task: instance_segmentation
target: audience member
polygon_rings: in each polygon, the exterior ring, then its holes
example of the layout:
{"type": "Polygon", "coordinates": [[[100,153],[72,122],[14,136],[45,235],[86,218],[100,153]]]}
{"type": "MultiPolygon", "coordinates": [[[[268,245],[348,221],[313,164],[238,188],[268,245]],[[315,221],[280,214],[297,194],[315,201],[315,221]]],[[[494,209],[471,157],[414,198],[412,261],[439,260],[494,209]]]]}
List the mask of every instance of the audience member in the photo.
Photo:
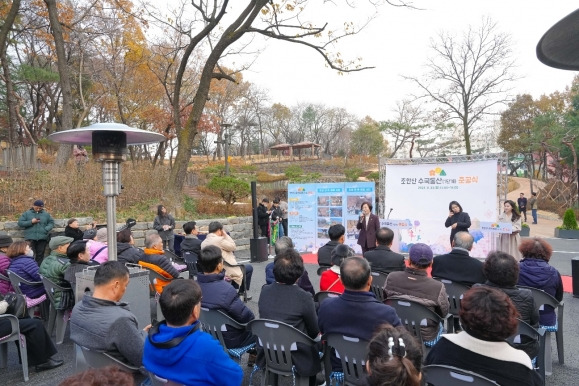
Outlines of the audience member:
{"type": "MultiPolygon", "coordinates": [[[[41,282],[41,278],[39,272],[39,268],[34,258],[34,253],[26,241],[17,241],[8,246],[7,255],[11,260],[10,265],[8,269],[25,280],[32,282],[41,282]]],[[[34,299],[45,295],[45,290],[43,285],[33,285],[21,284],[20,288],[23,294],[29,298],[34,299]]]]}
{"type": "Polygon", "coordinates": [[[331,253],[331,257],[332,265],[330,269],[323,272],[320,278],[320,291],[328,291],[340,293],[344,293],[344,286],[340,278],[340,267],[344,259],[355,255],[355,252],[351,248],[344,244],[340,244],[333,249],[331,253]]]}
{"type": "MultiPolygon", "coordinates": [[[[387,323],[396,327],[402,323],[393,308],[380,302],[370,290],[372,279],[370,265],[366,259],[359,257],[349,257],[344,259],[340,266],[341,278],[345,291],[339,297],[329,298],[321,302],[318,312],[318,325],[322,334],[335,333],[370,341],[373,333],[380,324],[387,323]]],[[[332,355],[332,366],[335,371],[341,371],[341,363],[332,355]]],[[[334,251],[339,249],[343,246],[338,246],[334,251]]]]}
{"type": "Polygon", "coordinates": [[[68,282],[74,294],[76,294],[76,273],[80,272],[90,266],[99,265],[96,261],[90,259],[90,254],[87,247],[87,240],[78,240],[72,242],[67,249],[67,255],[70,265],[66,269],[64,273],[64,280],[68,282]]]}
{"type": "Polygon", "coordinates": [[[74,241],[83,239],[84,233],[80,228],[78,219],[74,218],[72,218],[68,220],[67,225],[65,228],[65,232],[64,234],[65,236],[73,238],[74,241]]]}
{"type": "Polygon", "coordinates": [[[195,221],[191,221],[183,224],[183,229],[186,235],[180,245],[182,255],[186,252],[192,253],[195,261],[199,259],[201,250],[202,241],[197,238],[198,232],[195,221]]]}
{"type": "Polygon", "coordinates": [[[368,386],[420,386],[422,378],[421,370],[422,364],[422,347],[410,333],[403,327],[394,328],[386,323],[377,329],[368,346],[368,359],[366,363],[366,368],[368,372],[368,386]]]}
{"type": "MultiPolygon", "coordinates": [[[[243,324],[247,323],[255,318],[253,313],[240,299],[235,289],[228,283],[224,280],[223,261],[221,249],[211,244],[202,250],[199,262],[204,273],[198,273],[197,280],[203,294],[202,307],[214,310],[218,310],[222,311],[239,323],[243,324]]],[[[235,329],[230,326],[226,326],[228,331],[223,332],[223,337],[227,348],[236,348],[243,347],[255,342],[255,339],[249,331],[235,329]]]]}
{"type": "Polygon", "coordinates": [[[217,340],[200,329],[199,317],[201,310],[202,290],[194,280],[178,280],[170,283],[160,297],[159,301],[165,320],[151,329],[145,342],[143,358],[143,364],[147,370],[161,377],[180,384],[193,385],[229,385],[236,386],[241,385],[243,378],[242,369],[225,352],[217,340]]]}
{"type": "MultiPolygon", "coordinates": [[[[543,290],[560,301],[563,299],[563,288],[562,279],[560,273],[553,267],[549,263],[553,250],[551,246],[542,238],[534,237],[525,239],[521,242],[519,249],[523,257],[520,263],[520,270],[518,284],[543,290]]],[[[557,318],[553,306],[545,305],[540,311],[540,325],[548,327],[557,326],[557,318]]]]}
{"type": "Polygon", "coordinates": [[[144,259],[144,251],[134,246],[134,240],[132,234],[131,228],[127,227],[119,231],[116,236],[117,240],[117,260],[123,262],[123,263],[138,264],[139,261],[144,259]]]}
{"type": "MultiPolygon", "coordinates": [[[[263,286],[259,297],[258,306],[260,318],[275,320],[289,324],[313,338],[317,337],[319,333],[318,322],[314,303],[312,295],[304,291],[296,285],[297,280],[302,276],[304,269],[302,257],[295,249],[288,248],[280,251],[274,264],[274,276],[276,281],[272,284],[263,286]]],[[[310,377],[310,384],[315,384],[316,374],[321,370],[318,347],[307,348],[298,343],[296,352],[292,352],[292,361],[296,368],[298,375],[310,377]]],[[[259,350],[257,365],[261,367],[265,365],[263,350],[259,350]]]]}
{"type": "Polygon", "coordinates": [[[370,263],[372,270],[382,272],[387,274],[394,271],[402,271],[406,268],[405,260],[403,255],[392,251],[390,248],[393,242],[394,237],[394,233],[390,228],[382,227],[376,233],[376,248],[368,251],[363,255],[370,263]]]}
{"type": "MultiPolygon", "coordinates": [[[[0,234],[0,274],[8,278],[7,271],[11,262],[10,258],[6,255],[9,246],[13,243],[13,239],[8,235],[4,234],[0,234]]],[[[9,292],[13,292],[14,290],[11,285],[10,281],[0,280],[0,295],[3,295],[9,292]]]]}
{"type": "Polygon", "coordinates": [[[271,211],[269,209],[270,204],[268,198],[263,198],[259,204],[257,210],[258,221],[258,225],[260,228],[261,236],[268,238],[268,246],[269,244],[269,219],[271,211]]]}
{"type": "MultiPolygon", "coordinates": [[[[286,236],[281,236],[276,242],[274,248],[276,256],[276,260],[282,250],[288,248],[295,249],[292,239],[286,236]]],[[[304,269],[302,276],[297,280],[297,285],[305,291],[315,295],[315,291],[309,277],[308,271],[304,269]]],[[[265,269],[266,277],[266,284],[272,284],[275,280],[273,272],[275,262],[275,258],[274,261],[268,264],[265,269]]]]}
{"type": "MultiPolygon", "coordinates": [[[[219,247],[222,251],[223,260],[230,265],[224,265],[226,278],[234,283],[235,283],[236,288],[241,288],[244,279],[246,288],[249,290],[253,271],[253,267],[249,264],[245,264],[246,277],[244,278],[241,270],[242,269],[231,265],[236,265],[237,263],[234,253],[236,246],[235,241],[224,231],[223,226],[220,222],[214,221],[209,224],[207,237],[201,244],[202,249],[208,246],[213,245],[219,247]]],[[[250,299],[249,295],[246,299],[250,299]]]]}
{"type": "Polygon", "coordinates": [[[40,265],[44,257],[46,247],[50,236],[48,235],[54,226],[54,221],[50,214],[44,210],[44,202],[41,200],[35,200],[31,209],[28,210],[21,215],[18,221],[18,226],[24,229],[24,238],[29,244],[34,255],[37,265],[40,265]]]}
{"type": "Polygon", "coordinates": [[[175,221],[173,217],[168,212],[164,205],[158,205],[157,210],[157,215],[154,220],[153,225],[153,229],[157,230],[157,231],[163,242],[162,249],[168,249],[172,252],[174,252],[174,235],[173,231],[175,228],[175,221]]]}
{"type": "MultiPolygon", "coordinates": [[[[444,317],[448,314],[449,307],[449,303],[444,284],[427,276],[427,269],[432,265],[433,255],[432,251],[428,245],[421,243],[416,243],[410,249],[409,254],[410,266],[406,268],[404,272],[393,272],[388,275],[384,288],[386,294],[388,299],[394,299],[411,300],[420,303],[438,314],[439,316],[444,317]]],[[[442,324],[438,325],[431,320],[427,320],[427,325],[421,327],[422,337],[425,345],[430,346],[436,342],[443,330],[442,324]]]]}
{"type": "Polygon", "coordinates": [[[455,234],[452,243],[453,250],[447,254],[434,257],[431,272],[432,277],[436,277],[449,280],[453,282],[461,283],[470,286],[476,283],[484,283],[486,279],[483,273],[483,264],[480,260],[470,257],[469,253],[472,249],[474,238],[467,232],[462,231],[455,234]]]}
{"type": "Polygon", "coordinates": [[[154,286],[157,293],[161,294],[164,287],[170,283],[171,279],[178,278],[180,274],[178,270],[174,267],[169,259],[164,255],[163,246],[163,241],[159,235],[155,233],[146,235],[145,240],[145,244],[144,255],[141,256],[138,264],[157,273],[168,280],[157,279],[154,286]]]}
{"type": "MultiPolygon", "coordinates": [[[[64,361],[53,358],[58,352],[55,346],[45,328],[42,320],[27,317],[18,319],[20,334],[25,335],[26,341],[27,357],[29,366],[35,366],[36,372],[48,370],[61,366],[64,361]]],[[[0,337],[7,337],[12,331],[11,321],[6,318],[0,318],[0,337]]],[[[1,294],[0,297],[0,314],[4,314],[8,306],[1,294]]]]}
{"type": "Polygon", "coordinates": [[[288,204],[286,200],[281,199],[279,204],[282,214],[282,224],[284,235],[285,236],[289,236],[288,231],[288,204]]]}
{"type": "Polygon", "coordinates": [[[85,231],[84,238],[88,240],[87,244],[92,261],[93,260],[101,264],[108,261],[108,254],[107,229],[108,228],[104,227],[97,230],[92,231],[92,229],[85,231]]]}
{"type": "MultiPolygon", "coordinates": [[[[49,243],[49,247],[51,250],[51,254],[45,258],[39,268],[39,274],[48,279],[59,286],[68,287],[69,283],[64,278],[64,274],[70,263],[66,253],[69,245],[73,240],[72,238],[64,236],[58,236],[51,238],[49,243]]],[[[62,295],[63,297],[62,291],[55,289],[53,295],[56,308],[60,310],[62,295]]]]}
{"type": "Polygon", "coordinates": [[[325,266],[329,267],[332,265],[331,258],[331,253],[334,248],[338,245],[344,243],[345,237],[345,227],[341,224],[336,224],[331,226],[328,230],[328,235],[331,240],[318,249],[317,256],[318,254],[318,264],[321,266],[325,266]]]}
{"type": "MultiPolygon", "coordinates": [[[[485,285],[499,289],[509,296],[519,313],[519,319],[522,320],[535,328],[539,328],[539,313],[535,305],[534,299],[530,290],[516,287],[519,276],[519,263],[509,254],[499,251],[492,251],[487,257],[484,264],[484,273],[487,278],[485,285]]],[[[521,336],[521,343],[513,345],[516,348],[525,351],[531,359],[537,356],[539,345],[537,341],[526,336],[521,336]]]]}
{"type": "Polygon", "coordinates": [[[145,332],[150,326],[145,327],[144,331],[138,329],[138,323],[135,315],[130,312],[128,304],[121,301],[129,282],[129,272],[123,263],[116,261],[109,261],[97,267],[94,278],[94,295],[85,294],[81,301],[77,303],[73,309],[70,320],[70,338],[78,345],[94,350],[107,352],[122,361],[134,366],[141,366],[145,332]]]}
{"type": "Polygon", "coordinates": [[[63,380],[58,386],[135,386],[133,375],[113,365],[110,365],[105,367],[96,369],[89,369],[75,374],[63,380]]]}
{"type": "Polygon", "coordinates": [[[454,334],[444,334],[437,344],[430,350],[425,361],[426,365],[434,364],[452,366],[477,373],[494,381],[501,385],[518,386],[528,386],[543,385],[543,381],[531,364],[531,360],[527,354],[510,346],[505,340],[516,333],[518,324],[516,308],[504,292],[487,286],[475,286],[465,293],[461,303],[460,318],[464,331],[454,334]]]}

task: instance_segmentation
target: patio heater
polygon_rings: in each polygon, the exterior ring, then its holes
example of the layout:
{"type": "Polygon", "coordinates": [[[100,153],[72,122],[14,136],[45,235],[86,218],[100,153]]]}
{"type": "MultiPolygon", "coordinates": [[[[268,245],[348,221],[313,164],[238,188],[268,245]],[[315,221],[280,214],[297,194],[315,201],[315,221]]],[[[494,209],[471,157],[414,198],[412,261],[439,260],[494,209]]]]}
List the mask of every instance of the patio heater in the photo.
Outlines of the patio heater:
{"type": "Polygon", "coordinates": [[[126,160],[127,145],[149,144],[163,141],[165,137],[161,134],[133,128],[123,124],[113,123],[96,123],[86,127],[49,134],[48,138],[55,142],[70,144],[92,145],[92,152],[95,160],[102,163],[102,171],[103,191],[106,198],[107,231],[108,251],[108,260],[117,260],[116,229],[116,198],[120,193],[121,188],[120,177],[120,163],[126,160]]]}

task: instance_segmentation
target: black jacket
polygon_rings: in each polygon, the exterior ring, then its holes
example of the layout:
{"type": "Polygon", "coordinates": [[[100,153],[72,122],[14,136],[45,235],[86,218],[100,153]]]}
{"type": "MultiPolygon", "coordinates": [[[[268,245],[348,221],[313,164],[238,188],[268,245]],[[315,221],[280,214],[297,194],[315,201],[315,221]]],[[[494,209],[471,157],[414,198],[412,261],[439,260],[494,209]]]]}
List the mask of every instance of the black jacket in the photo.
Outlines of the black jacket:
{"type": "Polygon", "coordinates": [[[141,260],[144,255],[144,251],[135,247],[128,243],[117,243],[117,260],[125,264],[128,263],[134,264],[138,264],[138,261],[141,260]]]}
{"type": "Polygon", "coordinates": [[[269,221],[269,214],[267,213],[268,209],[264,205],[260,203],[257,208],[258,224],[260,226],[267,226],[269,221]]]}
{"type": "Polygon", "coordinates": [[[82,240],[84,232],[78,228],[73,228],[67,225],[65,228],[65,233],[64,231],[65,236],[73,238],[75,241],[78,240],[82,240]]]}
{"type": "Polygon", "coordinates": [[[456,228],[452,229],[450,236],[451,244],[454,236],[457,232],[463,231],[468,232],[468,229],[471,225],[471,221],[468,213],[464,212],[460,212],[455,214],[451,217],[447,217],[445,223],[445,227],[450,227],[454,224],[457,224],[456,228]]]}
{"type": "Polygon", "coordinates": [[[333,241],[331,240],[328,242],[318,250],[318,264],[324,266],[330,266],[332,265],[331,260],[331,254],[332,250],[340,243],[337,241],[333,241]]]}
{"type": "Polygon", "coordinates": [[[462,249],[458,249],[454,248],[449,254],[434,257],[431,273],[433,277],[437,277],[449,280],[471,286],[476,283],[483,283],[487,280],[483,272],[483,263],[479,260],[469,256],[468,252],[462,249]]]}
{"type": "Polygon", "coordinates": [[[195,237],[190,235],[187,235],[183,240],[180,245],[181,251],[181,253],[186,252],[190,252],[195,254],[198,259],[200,257],[201,247],[201,245],[202,241],[195,237]]]}
{"type": "Polygon", "coordinates": [[[372,271],[378,271],[388,273],[395,271],[402,271],[406,268],[404,256],[391,250],[388,246],[383,245],[379,245],[373,250],[366,251],[363,256],[367,259],[371,266],[372,271]]]}

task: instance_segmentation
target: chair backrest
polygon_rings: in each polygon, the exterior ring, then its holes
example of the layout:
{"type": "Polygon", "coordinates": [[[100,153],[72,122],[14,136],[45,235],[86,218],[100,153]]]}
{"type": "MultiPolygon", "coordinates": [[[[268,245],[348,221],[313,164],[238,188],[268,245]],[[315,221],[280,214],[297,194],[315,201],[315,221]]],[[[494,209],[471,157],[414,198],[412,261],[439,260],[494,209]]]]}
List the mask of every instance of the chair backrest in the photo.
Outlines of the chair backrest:
{"type": "Polygon", "coordinates": [[[247,327],[253,334],[257,336],[260,344],[264,351],[266,361],[266,365],[269,371],[277,374],[288,375],[292,375],[292,369],[293,365],[291,357],[291,351],[295,351],[297,347],[296,343],[313,346],[315,342],[305,334],[288,324],[277,321],[265,319],[255,319],[248,323],[247,327]]]}
{"type": "Polygon", "coordinates": [[[469,286],[446,279],[435,277],[433,278],[443,283],[448,297],[449,305],[449,313],[455,316],[459,316],[460,307],[460,303],[464,293],[470,289],[469,286]]]}
{"type": "Polygon", "coordinates": [[[189,272],[189,278],[192,278],[198,274],[196,273],[202,272],[202,270],[199,265],[198,262],[198,258],[197,254],[194,253],[189,251],[183,251],[182,254],[184,260],[189,272]]]}
{"type": "Polygon", "coordinates": [[[160,377],[153,373],[149,371],[148,372],[149,378],[151,381],[151,385],[156,386],[182,386],[182,384],[177,383],[173,381],[160,377]]]}
{"type": "Polygon", "coordinates": [[[202,325],[203,331],[204,331],[212,335],[215,339],[219,341],[225,351],[228,352],[223,337],[223,332],[227,331],[226,326],[228,325],[237,329],[245,329],[245,325],[239,323],[221,311],[219,310],[212,310],[207,308],[201,307],[201,311],[199,319],[202,325]]]}
{"type": "Polygon", "coordinates": [[[59,291],[71,291],[71,288],[65,287],[58,285],[47,278],[41,275],[40,276],[43,284],[47,295],[51,304],[54,306],[55,303],[54,292],[59,291]]]}
{"type": "Polygon", "coordinates": [[[7,269],[7,273],[10,281],[15,292],[21,295],[24,295],[20,287],[21,284],[24,284],[32,286],[41,286],[44,284],[41,282],[33,282],[26,280],[15,273],[7,269]]]}
{"type": "Polygon", "coordinates": [[[420,303],[408,300],[399,300],[389,299],[384,303],[394,308],[402,323],[406,329],[418,339],[422,345],[423,341],[420,327],[423,320],[433,320],[438,324],[443,320],[440,316],[420,303]]]}
{"type": "Polygon", "coordinates": [[[0,281],[4,281],[10,283],[10,286],[12,286],[11,282],[10,281],[9,277],[2,274],[0,274],[0,281]]]}
{"type": "Polygon", "coordinates": [[[518,288],[526,289],[530,290],[534,299],[536,308],[539,309],[543,305],[548,305],[554,308],[562,307],[564,303],[558,301],[552,296],[546,292],[542,290],[532,287],[527,286],[517,285],[518,288]]]}
{"type": "Polygon", "coordinates": [[[514,342],[516,337],[523,335],[535,340],[539,342],[539,350],[537,354],[537,360],[536,367],[540,375],[545,379],[545,349],[546,332],[544,328],[536,329],[527,323],[519,319],[516,333],[510,337],[505,340],[511,344],[515,343],[514,342]]]}
{"type": "Polygon", "coordinates": [[[139,367],[129,365],[125,363],[105,352],[93,350],[80,346],[82,352],[85,359],[87,365],[92,368],[100,368],[105,367],[111,365],[115,366],[123,370],[131,373],[139,371],[139,367]]]}
{"type": "Polygon", "coordinates": [[[11,332],[5,336],[0,340],[0,344],[2,344],[7,342],[14,341],[19,339],[19,324],[18,319],[16,316],[9,314],[2,314],[1,316],[0,314],[0,319],[6,319],[10,322],[11,328],[11,332]]]}
{"type": "Polygon", "coordinates": [[[163,252],[166,257],[172,261],[177,261],[175,260],[181,261],[182,259],[180,256],[168,249],[164,249],[163,252]]]}
{"type": "Polygon", "coordinates": [[[376,271],[371,271],[372,279],[371,290],[379,301],[385,301],[384,288],[383,290],[388,274],[382,272],[376,271]]]}
{"type": "MultiPolygon", "coordinates": [[[[344,376],[344,385],[367,385],[367,373],[365,365],[368,352],[368,342],[364,340],[339,334],[326,334],[323,340],[325,339],[328,347],[334,348],[341,362],[344,376]]],[[[331,368],[325,370],[331,372],[331,368]]],[[[325,354],[329,354],[328,350],[325,354]]]]}
{"type": "Polygon", "coordinates": [[[429,365],[422,368],[427,383],[433,386],[497,386],[499,384],[479,374],[469,371],[450,366],[442,365],[429,365]]]}
{"type": "Polygon", "coordinates": [[[314,294],[314,301],[320,303],[329,298],[332,298],[339,297],[341,294],[337,292],[327,291],[321,291],[314,294]]]}

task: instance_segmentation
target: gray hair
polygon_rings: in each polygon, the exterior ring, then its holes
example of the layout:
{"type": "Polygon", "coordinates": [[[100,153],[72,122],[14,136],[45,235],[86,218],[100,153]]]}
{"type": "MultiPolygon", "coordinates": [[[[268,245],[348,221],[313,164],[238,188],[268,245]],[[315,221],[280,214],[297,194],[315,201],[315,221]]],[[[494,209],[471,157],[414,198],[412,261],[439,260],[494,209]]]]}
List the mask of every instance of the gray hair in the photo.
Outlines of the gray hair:
{"type": "Polygon", "coordinates": [[[151,248],[155,245],[160,243],[162,240],[158,233],[152,233],[145,236],[145,247],[147,248],[151,248]]]}
{"type": "Polygon", "coordinates": [[[287,236],[281,236],[276,242],[274,246],[275,252],[276,256],[277,255],[283,250],[289,248],[294,248],[294,246],[293,242],[291,238],[287,236]]]}
{"type": "Polygon", "coordinates": [[[473,237],[470,233],[462,231],[457,233],[456,233],[454,237],[454,247],[461,248],[471,251],[474,242],[474,238],[473,237]]]}

